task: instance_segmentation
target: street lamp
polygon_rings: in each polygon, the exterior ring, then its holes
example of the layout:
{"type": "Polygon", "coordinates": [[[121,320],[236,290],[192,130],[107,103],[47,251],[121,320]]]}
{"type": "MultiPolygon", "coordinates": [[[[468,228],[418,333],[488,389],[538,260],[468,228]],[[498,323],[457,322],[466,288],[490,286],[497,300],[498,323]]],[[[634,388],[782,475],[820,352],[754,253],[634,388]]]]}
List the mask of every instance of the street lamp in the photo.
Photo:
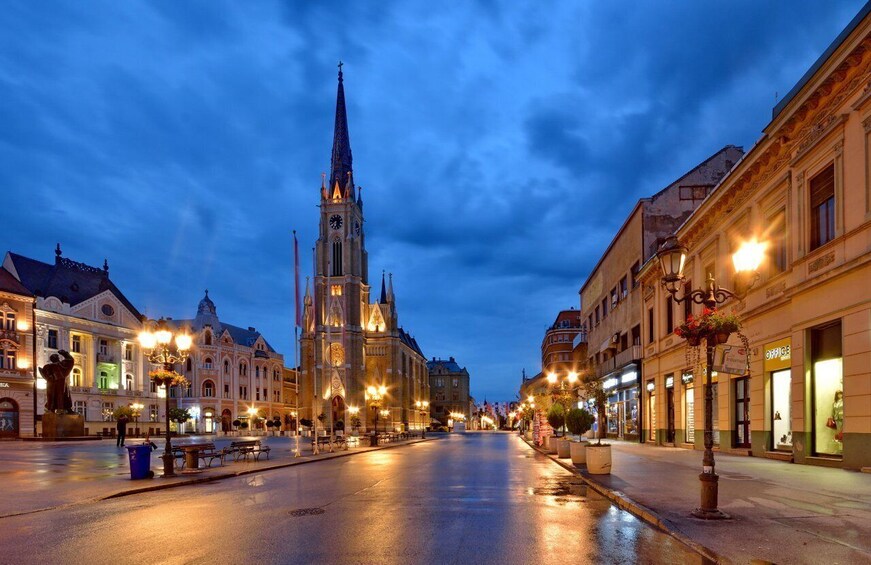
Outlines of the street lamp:
{"type": "MultiPolygon", "coordinates": [[[[192,340],[191,336],[184,332],[173,334],[165,320],[161,319],[156,324],[152,321],[146,322],[146,327],[154,327],[156,331],[144,330],[138,335],[138,340],[144,351],[145,355],[151,363],[162,364],[167,372],[172,372],[172,365],[183,363],[189,356],[192,340]],[[174,340],[175,346],[171,346],[174,340]]],[[[164,471],[163,478],[175,476],[171,440],[170,422],[169,389],[172,385],[171,378],[165,381],[166,393],[165,397],[166,407],[166,436],[165,451],[162,457],[164,462],[164,471]]]]}
{"type": "Polygon", "coordinates": [[[249,426],[251,430],[253,436],[255,419],[257,417],[258,411],[254,406],[247,408],[247,413],[249,416],[249,426]]]}
{"type": "MultiPolygon", "coordinates": [[[[732,256],[737,276],[735,292],[721,287],[716,282],[712,273],[708,273],[706,287],[687,291],[680,298],[676,295],[684,285],[683,271],[686,261],[687,249],[675,236],[671,236],[661,245],[657,255],[663,274],[661,282],[676,303],[688,300],[703,305],[711,311],[730,298],[743,299],[759,277],[758,268],[763,258],[766,245],[755,240],[744,242],[732,256]]],[[[701,492],[701,506],[692,512],[694,516],[705,519],[720,519],[729,517],[718,509],[718,476],[715,472],[712,423],[713,407],[712,376],[713,355],[717,340],[713,332],[705,336],[706,344],[706,373],[703,472],[699,475],[701,492]]]]}
{"type": "Polygon", "coordinates": [[[383,385],[377,387],[373,386],[368,386],[366,393],[366,399],[369,405],[374,411],[375,428],[370,445],[374,446],[378,446],[378,427],[379,411],[381,407],[381,404],[388,389],[383,385]]]}
{"type": "Polygon", "coordinates": [[[425,434],[426,428],[428,421],[428,417],[429,401],[423,400],[424,401],[419,400],[415,403],[421,416],[423,426],[422,429],[422,439],[425,439],[425,434]]]}

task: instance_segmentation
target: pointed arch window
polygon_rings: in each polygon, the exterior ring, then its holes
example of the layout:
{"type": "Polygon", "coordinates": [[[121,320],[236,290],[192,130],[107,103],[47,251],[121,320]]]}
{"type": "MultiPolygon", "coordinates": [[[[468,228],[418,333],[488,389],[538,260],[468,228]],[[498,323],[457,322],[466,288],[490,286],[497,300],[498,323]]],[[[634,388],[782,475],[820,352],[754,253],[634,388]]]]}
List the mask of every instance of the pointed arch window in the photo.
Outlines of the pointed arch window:
{"type": "Polygon", "coordinates": [[[342,242],[339,240],[334,240],[332,244],[332,250],[331,269],[330,276],[340,276],[343,274],[342,263],[342,242]]]}
{"type": "Polygon", "coordinates": [[[207,331],[206,330],[204,337],[204,345],[209,346],[213,345],[212,344],[212,336],[211,332],[207,331]]]}

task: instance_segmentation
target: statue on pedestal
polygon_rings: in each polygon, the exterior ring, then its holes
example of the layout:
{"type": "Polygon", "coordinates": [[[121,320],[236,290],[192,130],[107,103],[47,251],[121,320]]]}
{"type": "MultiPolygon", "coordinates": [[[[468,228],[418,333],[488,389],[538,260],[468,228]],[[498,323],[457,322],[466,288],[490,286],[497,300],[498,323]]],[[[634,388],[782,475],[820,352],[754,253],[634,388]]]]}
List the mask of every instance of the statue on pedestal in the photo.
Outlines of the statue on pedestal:
{"type": "Polygon", "coordinates": [[[75,364],[74,358],[65,350],[59,350],[57,354],[51,354],[49,363],[38,369],[41,375],[47,382],[45,411],[65,414],[73,414],[72,403],[68,382],[68,378],[75,364]]]}

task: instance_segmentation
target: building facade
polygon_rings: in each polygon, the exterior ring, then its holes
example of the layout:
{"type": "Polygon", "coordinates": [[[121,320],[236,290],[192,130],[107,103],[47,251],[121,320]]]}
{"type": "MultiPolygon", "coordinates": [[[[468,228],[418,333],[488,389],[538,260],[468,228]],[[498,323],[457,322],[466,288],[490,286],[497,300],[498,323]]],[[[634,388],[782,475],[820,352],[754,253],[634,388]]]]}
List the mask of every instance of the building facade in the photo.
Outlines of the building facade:
{"type": "MultiPolygon", "coordinates": [[[[61,350],[67,350],[76,361],[70,377],[70,388],[74,410],[85,418],[85,434],[110,433],[114,430],[113,411],[120,406],[142,404],[143,408],[131,427],[131,432],[161,429],[163,403],[158,400],[158,393],[150,391],[148,375],[151,365],[145,359],[137,342],[137,336],[142,327],[140,313],[111,281],[107,261],[101,269],[63,257],[58,244],[53,265],[8,252],[2,266],[35,297],[36,368],[45,365],[51,356],[61,350]]],[[[41,419],[45,403],[45,380],[37,377],[37,420],[41,419]]]]}
{"type": "Polygon", "coordinates": [[[465,415],[467,422],[471,423],[473,411],[473,400],[470,394],[470,375],[465,367],[460,367],[453,357],[446,359],[437,359],[433,357],[427,364],[431,394],[429,398],[431,418],[439,421],[443,426],[449,426],[448,421],[451,413],[461,413],[465,415]]]}
{"type": "Polygon", "coordinates": [[[223,322],[218,318],[216,306],[206,291],[197,308],[197,314],[193,319],[168,321],[172,326],[185,330],[194,338],[190,356],[177,370],[186,377],[190,384],[176,400],[178,407],[189,409],[192,419],[185,426],[185,430],[205,434],[232,431],[232,421],[250,422],[249,429],[263,429],[265,421],[277,419],[283,423],[294,410],[294,398],[285,391],[285,371],[283,355],[277,352],[254,327],[240,327],[223,322]]]}
{"type": "Polygon", "coordinates": [[[581,322],[580,311],[573,309],[561,311],[552,325],[547,328],[541,344],[541,355],[542,373],[546,375],[554,373],[558,376],[564,376],[570,373],[580,373],[582,368],[574,354],[575,342],[579,335],[585,332],[581,322]]]}
{"type": "MultiPolygon", "coordinates": [[[[635,441],[642,440],[641,421],[646,408],[640,404],[642,373],[642,325],[645,319],[637,275],[642,264],[654,256],[659,244],[681,224],[743,155],[741,148],[727,145],[653,196],[639,200],[590,274],[581,289],[581,316],[587,328],[587,367],[602,383],[609,395],[607,406],[607,435],[612,437],[635,441]]],[[[649,414],[655,419],[655,410],[649,414]]]]}
{"type": "Polygon", "coordinates": [[[34,436],[36,399],[34,351],[36,341],[34,311],[35,299],[32,293],[5,268],[0,267],[0,440],[34,436]]]}
{"type": "MultiPolygon", "coordinates": [[[[715,443],[724,451],[853,469],[871,466],[871,178],[871,19],[867,5],[778,106],[762,137],[675,234],[689,250],[685,271],[696,288],[711,274],[722,287],[735,288],[731,255],[742,242],[755,237],[767,244],[767,256],[760,270],[761,276],[744,300],[728,300],[720,309],[740,315],[751,352],[749,368],[740,374],[715,373],[713,383],[715,443]]],[[[702,449],[704,374],[687,359],[685,342],[673,334],[674,320],[682,320],[691,309],[673,304],[659,282],[661,273],[656,261],[649,261],[638,276],[643,286],[643,316],[651,318],[644,326],[644,400],[657,414],[643,423],[652,442],[702,449]]],[[[741,340],[734,334],[728,345],[741,347],[741,340]]]]}
{"type": "Polygon", "coordinates": [[[425,358],[415,339],[399,325],[392,275],[388,283],[382,273],[380,299],[371,303],[362,196],[354,181],[342,73],[340,69],[339,76],[334,135],[329,182],[323,181],[320,190],[320,215],[319,236],[315,246],[315,273],[312,290],[306,288],[301,345],[301,416],[317,423],[319,414],[324,414],[324,426],[328,431],[346,425],[348,408],[358,409],[362,427],[367,430],[375,429],[375,411],[367,396],[367,387],[387,387],[386,396],[379,401],[379,411],[386,410],[387,416],[379,416],[379,428],[406,429],[419,426],[416,402],[430,397],[425,358]]]}

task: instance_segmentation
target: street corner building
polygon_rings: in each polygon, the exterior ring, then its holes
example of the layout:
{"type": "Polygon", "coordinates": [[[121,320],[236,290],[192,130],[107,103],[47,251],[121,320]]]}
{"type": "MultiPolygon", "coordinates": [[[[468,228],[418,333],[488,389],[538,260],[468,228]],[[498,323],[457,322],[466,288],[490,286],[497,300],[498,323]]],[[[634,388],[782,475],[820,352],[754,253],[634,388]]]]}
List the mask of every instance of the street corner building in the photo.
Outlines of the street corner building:
{"type": "Polygon", "coordinates": [[[220,320],[214,303],[206,292],[198,304],[196,318],[183,320],[167,319],[170,326],[187,331],[194,339],[190,356],[178,369],[190,384],[182,390],[177,386],[170,389],[171,398],[175,398],[175,406],[188,410],[192,417],[185,430],[201,433],[231,432],[235,420],[248,423],[251,430],[263,429],[266,420],[279,421],[289,429],[290,420],[294,417],[295,392],[286,385],[295,381],[295,372],[284,367],[283,355],[277,352],[255,327],[239,327],[220,320]]]}
{"type": "Polygon", "coordinates": [[[580,289],[582,326],[581,340],[586,339],[586,366],[603,385],[609,396],[607,407],[607,433],[609,437],[637,441],[642,439],[642,418],[655,418],[656,411],[640,406],[642,373],[642,328],[645,318],[638,275],[642,265],[654,257],[660,243],[680,226],[711,192],[716,185],[743,156],[742,148],[727,145],[654,195],[639,200],[580,289]]]}
{"type": "MultiPolygon", "coordinates": [[[[5,256],[3,270],[13,276],[35,300],[32,322],[24,319],[24,328],[33,328],[31,357],[36,370],[50,361],[50,357],[62,349],[68,351],[75,361],[69,380],[73,410],[84,418],[86,434],[111,433],[115,426],[111,423],[113,411],[119,406],[142,402],[147,399],[147,372],[150,366],[141,354],[136,339],[141,327],[141,314],[110,279],[108,261],[102,267],[95,267],[64,257],[59,244],[55,250],[55,263],[47,263],[9,252],[5,256]]],[[[45,410],[45,381],[36,373],[30,372],[30,388],[36,388],[36,403],[25,407],[19,404],[18,409],[26,411],[30,426],[22,428],[22,436],[40,436],[39,422],[45,410]]],[[[156,400],[149,408],[157,409],[156,400]]]]}
{"type": "MultiPolygon", "coordinates": [[[[143,329],[143,316],[111,280],[107,261],[99,268],[64,257],[60,245],[56,246],[54,263],[47,263],[10,252],[6,254],[0,274],[0,351],[0,438],[40,437],[40,422],[45,410],[45,382],[37,372],[58,351],[67,350],[75,361],[68,381],[73,410],[84,418],[85,435],[115,435],[115,410],[127,406],[134,408],[134,420],[130,425],[130,435],[161,434],[165,427],[165,388],[154,385],[147,373],[157,367],[146,358],[136,338],[143,329]]],[[[246,329],[221,322],[208,294],[200,302],[193,320],[167,320],[170,325],[184,326],[193,333],[194,347],[186,364],[176,368],[189,379],[189,388],[170,387],[171,406],[190,409],[191,419],[180,426],[183,431],[214,433],[229,431],[233,418],[250,419],[254,407],[260,417],[281,418],[286,426],[296,400],[296,371],[283,367],[283,359],[252,326],[246,329]]]]}
{"type": "MultiPolygon", "coordinates": [[[[749,366],[713,374],[713,440],[720,450],[803,463],[854,469],[871,466],[871,172],[871,5],[866,5],[773,111],[761,138],[718,184],[674,234],[688,250],[684,272],[697,286],[711,275],[724,287],[734,288],[738,282],[731,257],[742,241],[757,239],[767,248],[757,281],[743,300],[728,299],[721,309],[740,316],[750,351],[749,366]]],[[[704,409],[703,375],[688,359],[686,342],[672,332],[688,314],[701,314],[700,305],[674,303],[659,281],[663,275],[658,261],[648,260],[637,275],[642,289],[633,309],[642,316],[641,344],[631,356],[636,368],[643,353],[642,383],[628,382],[632,388],[626,399],[643,394],[645,441],[701,449],[704,409]]],[[[595,322],[601,317],[613,300],[596,305],[595,322]]],[[[726,347],[744,347],[734,333],[726,347]]],[[[606,370],[622,372],[624,358],[606,370]]]]}
{"type": "Polygon", "coordinates": [[[320,210],[319,236],[314,251],[314,280],[311,289],[307,283],[304,303],[301,340],[300,418],[311,419],[317,427],[320,415],[324,430],[339,430],[352,423],[347,416],[358,415],[361,427],[368,431],[374,430],[376,419],[384,428],[397,430],[423,427],[430,417],[420,415],[415,403],[430,398],[426,359],[414,338],[399,325],[396,299],[391,278],[382,273],[379,298],[371,303],[362,193],[355,187],[342,72],[339,70],[334,134],[329,179],[324,179],[319,190],[320,210]],[[368,387],[386,387],[386,393],[377,405],[367,402],[368,387]],[[388,411],[379,417],[380,410],[388,411]]]}

